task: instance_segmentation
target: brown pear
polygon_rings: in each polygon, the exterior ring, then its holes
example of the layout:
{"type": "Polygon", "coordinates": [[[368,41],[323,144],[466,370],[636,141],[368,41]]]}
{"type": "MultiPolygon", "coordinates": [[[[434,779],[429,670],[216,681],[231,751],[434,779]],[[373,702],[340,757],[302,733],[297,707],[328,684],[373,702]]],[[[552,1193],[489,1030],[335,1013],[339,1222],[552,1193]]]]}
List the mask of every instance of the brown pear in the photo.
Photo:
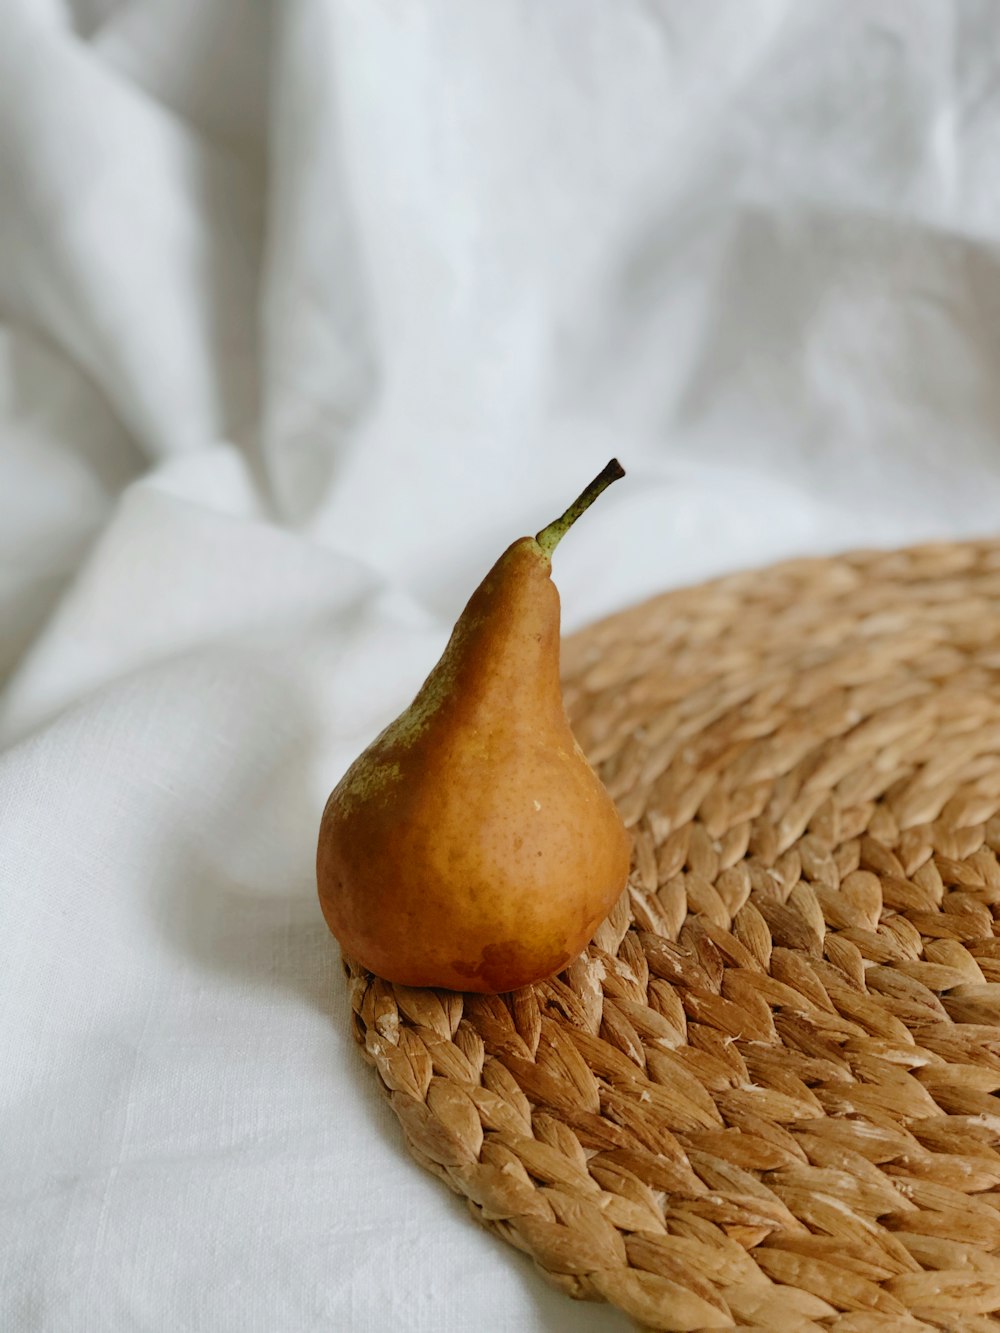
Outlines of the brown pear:
{"type": "Polygon", "coordinates": [[[560,601],[550,575],[550,553],[577,516],[623,471],[614,459],[565,514],[536,536],[519,538],[503,553],[465,606],[441,658],[410,705],[355,761],[330,796],[322,817],[316,862],[322,913],[345,954],[385,979],[403,984],[485,992],[505,992],[556,973],[578,956],[627,884],[631,840],[608,793],[576,743],[565,712],[560,685],[560,601]]]}

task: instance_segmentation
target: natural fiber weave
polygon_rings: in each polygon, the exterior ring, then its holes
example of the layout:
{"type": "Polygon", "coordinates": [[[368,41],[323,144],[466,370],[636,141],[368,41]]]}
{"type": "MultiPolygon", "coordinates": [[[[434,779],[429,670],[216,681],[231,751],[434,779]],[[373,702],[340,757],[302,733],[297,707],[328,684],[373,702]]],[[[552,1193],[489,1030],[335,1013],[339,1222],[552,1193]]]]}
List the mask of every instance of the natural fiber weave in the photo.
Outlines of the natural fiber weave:
{"type": "Polygon", "coordinates": [[[653,1329],[867,1330],[1000,1329],[1000,1110],[1000,562],[1000,541],[789,563],[664,596],[571,638],[564,647],[565,693],[573,725],[635,834],[631,884],[585,956],[556,979],[501,998],[410,990],[350,968],[355,1033],[387,1088],[413,1154],[571,1296],[608,1300],[653,1329]]]}

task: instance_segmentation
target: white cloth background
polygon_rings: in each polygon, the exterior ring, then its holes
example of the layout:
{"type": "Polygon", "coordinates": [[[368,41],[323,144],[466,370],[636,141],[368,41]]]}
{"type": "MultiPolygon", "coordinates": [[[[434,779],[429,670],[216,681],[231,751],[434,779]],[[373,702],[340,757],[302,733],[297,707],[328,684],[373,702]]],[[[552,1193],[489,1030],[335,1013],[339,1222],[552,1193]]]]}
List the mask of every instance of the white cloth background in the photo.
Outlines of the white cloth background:
{"type": "Polygon", "coordinates": [[[336,951],[314,903],[313,853],[322,801],[350,759],[412,695],[468,593],[507,541],[550,520],[613,453],[630,469],[560,549],[555,567],[569,627],[667,586],[789,553],[995,531],[1000,523],[1000,6],[990,0],[711,0],[281,0],[0,0],[0,1117],[0,1327],[13,1331],[144,1330],[557,1333],[626,1328],[614,1311],[570,1305],[406,1157],[396,1125],[351,1045],[336,951]]]}

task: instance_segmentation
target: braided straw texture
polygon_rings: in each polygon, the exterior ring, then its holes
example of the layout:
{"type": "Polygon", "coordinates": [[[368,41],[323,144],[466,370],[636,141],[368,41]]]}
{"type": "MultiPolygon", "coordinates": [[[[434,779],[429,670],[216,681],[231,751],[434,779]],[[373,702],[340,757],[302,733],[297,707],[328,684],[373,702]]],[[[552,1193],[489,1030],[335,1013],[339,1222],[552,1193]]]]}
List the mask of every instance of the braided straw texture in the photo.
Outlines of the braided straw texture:
{"type": "Polygon", "coordinates": [[[414,1157],[466,1200],[475,1217],[525,1253],[569,1296],[610,1301],[649,1329],[813,1330],[1000,1329],[1000,1045],[1000,541],[794,562],[666,595],[584,631],[564,644],[565,697],[573,726],[635,834],[630,885],[584,955],[557,978],[499,998],[395,987],[347,963],[356,1037],[384,1083],[414,1157]]]}

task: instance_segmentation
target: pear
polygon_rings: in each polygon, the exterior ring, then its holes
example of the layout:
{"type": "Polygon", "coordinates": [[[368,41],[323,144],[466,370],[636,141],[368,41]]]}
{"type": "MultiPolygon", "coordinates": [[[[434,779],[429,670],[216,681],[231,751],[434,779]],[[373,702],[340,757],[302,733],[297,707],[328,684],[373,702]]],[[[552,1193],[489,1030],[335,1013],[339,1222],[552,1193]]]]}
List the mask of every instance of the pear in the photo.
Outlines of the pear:
{"type": "Polygon", "coordinates": [[[559,687],[560,601],[550,576],[552,551],[573,522],[624,469],[613,459],[562,516],[534,537],[522,537],[509,546],[479,585],[459,618],[443,654],[409,707],[356,759],[329,797],[321,821],[316,864],[322,913],[345,954],[386,980],[413,986],[498,993],[554,975],[580,954],[627,884],[631,841],[612,800],[573,737],[559,687]]]}

